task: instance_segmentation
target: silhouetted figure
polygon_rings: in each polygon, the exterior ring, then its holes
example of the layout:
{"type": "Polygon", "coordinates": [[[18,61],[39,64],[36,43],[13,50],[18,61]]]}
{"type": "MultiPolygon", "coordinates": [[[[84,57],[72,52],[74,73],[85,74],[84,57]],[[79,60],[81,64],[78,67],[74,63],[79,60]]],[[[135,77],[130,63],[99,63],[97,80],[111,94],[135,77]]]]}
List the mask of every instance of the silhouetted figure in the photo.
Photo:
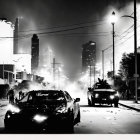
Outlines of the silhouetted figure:
{"type": "Polygon", "coordinates": [[[127,100],[129,100],[131,95],[130,90],[127,84],[126,86],[126,96],[127,100]]]}
{"type": "Polygon", "coordinates": [[[22,98],[23,94],[23,92],[21,90],[19,93],[19,100],[22,98]]]}
{"type": "Polygon", "coordinates": [[[9,103],[14,103],[14,91],[15,90],[11,89],[8,91],[7,98],[9,99],[9,103]]]}

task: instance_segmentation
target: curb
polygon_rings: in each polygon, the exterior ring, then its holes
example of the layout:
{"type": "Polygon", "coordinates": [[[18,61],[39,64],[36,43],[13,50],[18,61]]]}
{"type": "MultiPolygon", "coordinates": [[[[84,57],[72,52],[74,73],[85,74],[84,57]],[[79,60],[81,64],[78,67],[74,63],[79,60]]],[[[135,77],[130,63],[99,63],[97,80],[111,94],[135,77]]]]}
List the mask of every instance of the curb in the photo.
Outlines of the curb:
{"type": "Polygon", "coordinates": [[[118,104],[122,106],[123,106],[136,111],[140,112],[140,109],[133,107],[120,103],[118,104]]]}

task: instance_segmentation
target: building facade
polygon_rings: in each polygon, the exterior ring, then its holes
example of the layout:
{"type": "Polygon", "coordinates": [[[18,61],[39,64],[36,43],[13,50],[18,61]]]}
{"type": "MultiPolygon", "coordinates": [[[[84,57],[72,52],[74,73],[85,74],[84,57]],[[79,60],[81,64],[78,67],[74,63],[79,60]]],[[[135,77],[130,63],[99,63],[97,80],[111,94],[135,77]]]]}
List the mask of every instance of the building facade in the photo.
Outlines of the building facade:
{"type": "Polygon", "coordinates": [[[34,34],[31,40],[32,44],[31,45],[31,70],[32,74],[36,73],[37,70],[39,65],[39,39],[37,35],[35,34],[34,34]]]}
{"type": "Polygon", "coordinates": [[[96,43],[91,41],[87,42],[89,43],[83,44],[82,49],[82,72],[84,72],[89,69],[89,66],[95,66],[96,60],[96,43]]]}
{"type": "Polygon", "coordinates": [[[13,33],[14,27],[13,27],[14,25],[10,22],[6,20],[0,20],[0,37],[2,37],[0,40],[0,49],[1,47],[0,54],[0,64],[11,64],[12,60],[11,62],[11,59],[13,55],[13,33]]]}
{"type": "Polygon", "coordinates": [[[4,83],[8,83],[9,84],[13,82],[14,80],[14,65],[10,64],[0,64],[0,78],[4,80],[4,83]]]}

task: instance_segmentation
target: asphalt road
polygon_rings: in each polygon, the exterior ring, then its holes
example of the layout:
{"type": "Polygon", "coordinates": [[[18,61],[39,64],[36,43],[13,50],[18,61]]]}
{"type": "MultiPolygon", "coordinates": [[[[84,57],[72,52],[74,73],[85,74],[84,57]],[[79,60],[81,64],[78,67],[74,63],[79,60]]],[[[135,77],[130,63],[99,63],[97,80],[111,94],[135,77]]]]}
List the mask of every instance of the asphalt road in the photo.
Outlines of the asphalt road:
{"type": "Polygon", "coordinates": [[[81,123],[75,126],[75,133],[78,134],[140,134],[140,113],[136,111],[120,106],[117,108],[116,108],[109,106],[102,106],[90,107],[86,105],[82,105],[81,108],[81,123]]]}
{"type": "MultiPolygon", "coordinates": [[[[128,109],[124,107],[120,106],[117,108],[116,108],[109,106],[102,106],[90,107],[87,105],[81,105],[81,122],[75,126],[75,128],[74,133],[77,134],[140,134],[140,113],[136,111],[128,109]]],[[[6,111],[6,106],[4,107],[0,107],[0,133],[5,133],[4,130],[4,124],[3,119],[4,121],[4,115],[6,111]]]]}

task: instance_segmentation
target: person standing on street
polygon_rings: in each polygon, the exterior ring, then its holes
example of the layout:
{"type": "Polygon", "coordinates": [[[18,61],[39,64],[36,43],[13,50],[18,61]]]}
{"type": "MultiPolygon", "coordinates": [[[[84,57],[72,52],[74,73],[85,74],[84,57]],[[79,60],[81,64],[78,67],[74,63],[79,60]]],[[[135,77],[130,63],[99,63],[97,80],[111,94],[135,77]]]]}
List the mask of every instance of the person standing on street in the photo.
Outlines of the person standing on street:
{"type": "Polygon", "coordinates": [[[15,90],[11,89],[8,91],[7,98],[8,100],[9,98],[9,103],[13,104],[14,102],[14,91],[15,90]]]}

